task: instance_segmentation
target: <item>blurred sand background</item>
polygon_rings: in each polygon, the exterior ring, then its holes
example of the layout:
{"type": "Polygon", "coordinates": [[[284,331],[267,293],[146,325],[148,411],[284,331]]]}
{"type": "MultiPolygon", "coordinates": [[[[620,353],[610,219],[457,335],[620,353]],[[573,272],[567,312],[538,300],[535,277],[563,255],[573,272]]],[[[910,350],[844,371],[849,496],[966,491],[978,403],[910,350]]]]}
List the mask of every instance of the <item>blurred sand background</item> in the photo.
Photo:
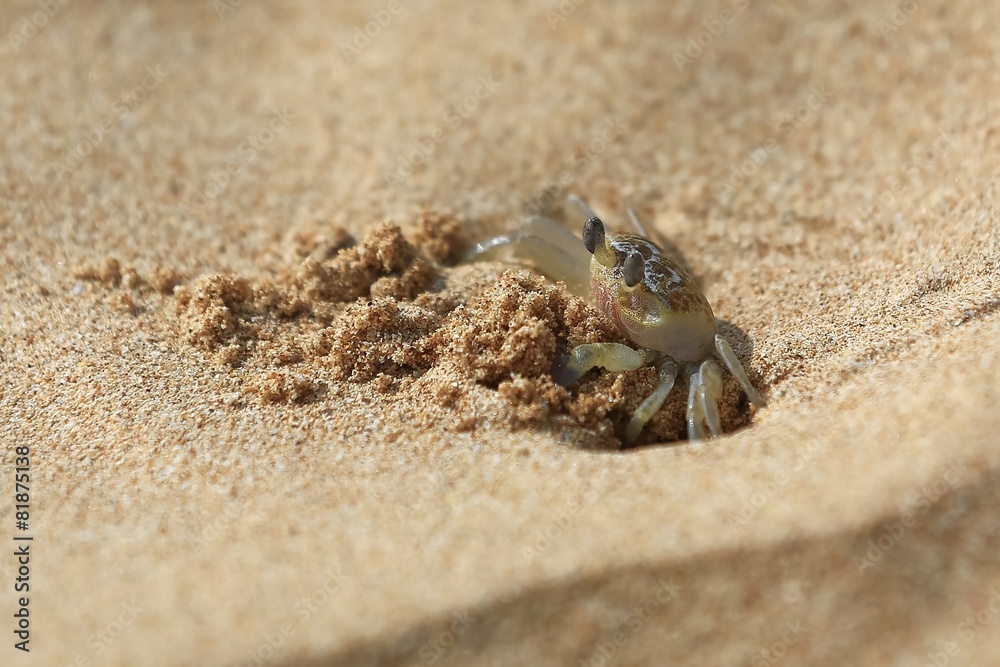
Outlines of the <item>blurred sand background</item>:
{"type": "MultiPolygon", "coordinates": [[[[1000,171],[1000,35],[991,3],[563,2],[270,3],[232,0],[142,3],[77,0],[71,3],[4,2],[0,17],[0,367],[0,437],[4,443],[0,607],[3,665],[991,665],[1000,652],[1000,364],[998,178],[1000,171]],[[601,376],[578,395],[544,388],[544,364],[573,331],[601,332],[579,304],[527,277],[492,266],[452,269],[452,241],[508,230],[522,212],[571,192],[581,193],[612,223],[633,206],[683,251],[770,405],[753,416],[730,391],[731,426],[752,422],[717,441],[615,450],[613,405],[636,400],[649,375],[601,376]],[[31,446],[31,654],[14,651],[14,446],[31,446]],[[343,269],[346,233],[368,245],[343,269]],[[360,275],[365,279],[340,293],[329,282],[360,275]]],[[[673,402],[659,419],[664,434],[679,415],[673,402]]]]}

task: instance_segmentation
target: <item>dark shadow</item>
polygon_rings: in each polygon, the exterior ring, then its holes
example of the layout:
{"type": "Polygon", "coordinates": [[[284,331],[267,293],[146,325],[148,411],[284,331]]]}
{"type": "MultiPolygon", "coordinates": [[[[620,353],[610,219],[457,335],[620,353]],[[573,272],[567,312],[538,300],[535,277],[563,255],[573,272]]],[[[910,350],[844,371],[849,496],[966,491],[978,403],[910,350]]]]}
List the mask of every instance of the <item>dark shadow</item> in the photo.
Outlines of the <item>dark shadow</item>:
{"type": "MultiPolygon", "coordinates": [[[[600,653],[602,647],[617,654],[608,664],[717,665],[750,664],[759,652],[790,636],[789,627],[802,628],[797,638],[782,648],[784,665],[873,665],[906,647],[917,657],[934,647],[919,638],[945,636],[970,613],[988,601],[988,584],[1000,576],[1000,534],[995,525],[995,509],[1000,503],[1000,479],[995,474],[958,490],[950,488],[906,529],[895,516],[877,518],[853,530],[806,539],[797,538],[760,547],[733,548],[677,560],[665,559],[544,584],[480,603],[466,612],[474,621],[458,636],[448,636],[454,618],[451,612],[374,639],[361,640],[323,658],[286,664],[307,667],[342,665],[423,666],[432,655],[434,665],[576,665],[600,653]],[[678,585],[677,595],[656,607],[650,601],[666,582],[678,585]],[[642,628],[625,614],[645,605],[647,610],[642,628]],[[625,635],[620,647],[610,644],[617,630],[625,635]]],[[[734,530],[753,535],[754,517],[742,525],[734,524],[734,530]]],[[[705,520],[725,524],[732,517],[714,516],[705,520]]]]}

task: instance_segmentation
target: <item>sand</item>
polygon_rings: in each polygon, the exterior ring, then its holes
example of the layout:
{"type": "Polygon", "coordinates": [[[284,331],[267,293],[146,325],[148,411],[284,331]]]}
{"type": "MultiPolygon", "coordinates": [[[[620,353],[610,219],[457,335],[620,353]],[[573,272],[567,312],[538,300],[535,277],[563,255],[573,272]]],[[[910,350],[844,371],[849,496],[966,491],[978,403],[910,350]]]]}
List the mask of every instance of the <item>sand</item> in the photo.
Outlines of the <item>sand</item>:
{"type": "Polygon", "coordinates": [[[3,664],[72,665],[991,665],[1000,650],[1000,441],[1000,226],[998,216],[1000,42],[989,7],[972,1],[868,4],[394,2],[340,10],[326,3],[189,2],[121,5],[82,0],[66,4],[7,3],[0,66],[0,290],[0,436],[4,444],[0,615],[4,621],[3,664]],[[655,382],[654,371],[594,372],[569,389],[551,382],[552,362],[581,341],[625,340],[584,300],[518,266],[459,262],[471,243],[511,229],[524,214],[552,210],[569,191],[581,194],[615,228],[631,206],[682,253],[768,406],[754,411],[730,378],[722,403],[726,436],[698,444],[685,441],[681,388],[658,413],[635,448],[622,448],[621,427],[655,382]],[[28,530],[16,527],[16,455],[29,452],[28,530]],[[21,595],[28,595],[30,654],[14,648],[21,595]],[[30,543],[29,592],[18,594],[18,548],[30,543]]]}

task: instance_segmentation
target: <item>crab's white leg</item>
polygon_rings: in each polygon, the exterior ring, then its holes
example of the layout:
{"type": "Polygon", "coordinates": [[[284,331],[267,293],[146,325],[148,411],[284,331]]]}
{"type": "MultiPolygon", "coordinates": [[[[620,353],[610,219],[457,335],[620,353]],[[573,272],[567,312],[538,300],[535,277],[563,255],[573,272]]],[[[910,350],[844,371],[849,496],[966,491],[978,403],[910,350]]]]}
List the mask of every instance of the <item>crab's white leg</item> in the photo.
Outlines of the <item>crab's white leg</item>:
{"type": "Polygon", "coordinates": [[[553,378],[558,384],[566,386],[574,382],[593,368],[601,367],[614,372],[635,370],[652,362],[660,355],[656,351],[645,349],[637,350],[618,343],[590,343],[580,345],[574,348],[565,362],[557,365],[553,371],[553,378]]]}
{"type": "Polygon", "coordinates": [[[633,226],[638,234],[648,238],[653,238],[649,232],[639,219],[634,209],[629,209],[628,214],[633,226]]]}
{"type": "MultiPolygon", "coordinates": [[[[575,213],[581,222],[597,215],[593,210],[582,198],[575,194],[570,194],[565,198],[564,209],[564,213],[575,213]]],[[[634,209],[629,209],[628,214],[635,230],[638,235],[649,237],[650,235],[645,227],[638,218],[634,209]]]]}
{"type": "Polygon", "coordinates": [[[580,223],[593,217],[597,217],[592,208],[580,196],[570,193],[566,198],[564,202],[563,209],[564,214],[568,216],[571,215],[574,219],[574,223],[580,223]]]}
{"type": "Polygon", "coordinates": [[[738,358],[725,338],[717,334],[714,343],[714,350],[717,355],[736,379],[747,395],[751,403],[756,407],[760,408],[764,406],[764,401],[756,389],[752,386],[747,375],[738,358]]]}
{"type": "Polygon", "coordinates": [[[629,444],[635,442],[645,425],[662,406],[674,385],[678,371],[678,366],[673,360],[665,359],[658,364],[658,371],[659,383],[653,391],[634,412],[625,430],[625,441],[629,444]]]}
{"type": "Polygon", "coordinates": [[[701,363],[699,371],[700,380],[699,399],[705,423],[714,438],[722,434],[721,420],[718,410],[718,402],[722,395],[722,371],[714,360],[708,359],[701,363]]]}
{"type": "Polygon", "coordinates": [[[478,261],[500,259],[507,250],[515,260],[528,263],[546,277],[552,280],[565,282],[570,291],[585,298],[589,296],[590,267],[591,257],[580,237],[555,221],[541,216],[534,216],[522,225],[512,235],[498,236],[478,244],[466,261],[478,261]]]}
{"type": "Polygon", "coordinates": [[[693,441],[705,438],[705,432],[703,424],[704,419],[703,404],[700,398],[702,380],[699,368],[690,373],[689,378],[689,391],[686,418],[687,416],[688,440],[693,441]]]}

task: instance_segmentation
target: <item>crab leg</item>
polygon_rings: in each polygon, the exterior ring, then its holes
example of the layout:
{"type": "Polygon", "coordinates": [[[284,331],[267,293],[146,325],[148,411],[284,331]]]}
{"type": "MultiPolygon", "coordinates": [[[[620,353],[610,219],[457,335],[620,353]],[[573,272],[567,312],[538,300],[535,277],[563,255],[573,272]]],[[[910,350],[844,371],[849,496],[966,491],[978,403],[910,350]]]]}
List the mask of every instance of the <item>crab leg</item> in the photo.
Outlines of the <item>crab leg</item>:
{"type": "Polygon", "coordinates": [[[722,395],[723,384],[721,370],[715,360],[707,359],[700,366],[699,375],[700,379],[699,398],[705,423],[714,438],[722,434],[721,420],[718,409],[718,402],[722,395]]]}
{"type": "Polygon", "coordinates": [[[596,366],[615,372],[635,370],[650,363],[658,357],[659,353],[646,349],[637,350],[618,343],[590,343],[580,345],[574,348],[565,362],[557,365],[553,370],[553,378],[558,384],[566,386],[574,382],[596,366]]]}
{"type": "Polygon", "coordinates": [[[692,441],[706,438],[705,437],[703,404],[700,398],[701,382],[700,369],[693,372],[689,375],[689,391],[686,416],[687,417],[688,439],[692,441]]]}
{"type": "Polygon", "coordinates": [[[564,214],[574,212],[573,209],[575,209],[575,213],[580,223],[588,219],[597,216],[593,210],[582,198],[575,194],[568,194],[564,201],[563,208],[564,214]]]}
{"type": "Polygon", "coordinates": [[[478,244],[467,261],[490,260],[502,255],[508,249],[516,260],[530,264],[549,279],[566,283],[568,289],[579,296],[588,297],[590,280],[589,269],[591,256],[578,236],[555,221],[541,216],[534,216],[521,226],[511,235],[498,236],[478,244]]]}
{"type": "Polygon", "coordinates": [[[758,408],[763,407],[764,401],[758,392],[750,382],[745,370],[726,339],[720,335],[716,334],[714,341],[714,350],[716,354],[723,362],[732,375],[736,378],[741,387],[747,395],[751,403],[758,408]]]}
{"type": "Polygon", "coordinates": [[[631,444],[637,439],[645,425],[662,406],[674,386],[679,367],[673,360],[665,359],[658,364],[658,371],[659,383],[652,393],[643,401],[633,414],[625,430],[625,442],[631,444]]]}

